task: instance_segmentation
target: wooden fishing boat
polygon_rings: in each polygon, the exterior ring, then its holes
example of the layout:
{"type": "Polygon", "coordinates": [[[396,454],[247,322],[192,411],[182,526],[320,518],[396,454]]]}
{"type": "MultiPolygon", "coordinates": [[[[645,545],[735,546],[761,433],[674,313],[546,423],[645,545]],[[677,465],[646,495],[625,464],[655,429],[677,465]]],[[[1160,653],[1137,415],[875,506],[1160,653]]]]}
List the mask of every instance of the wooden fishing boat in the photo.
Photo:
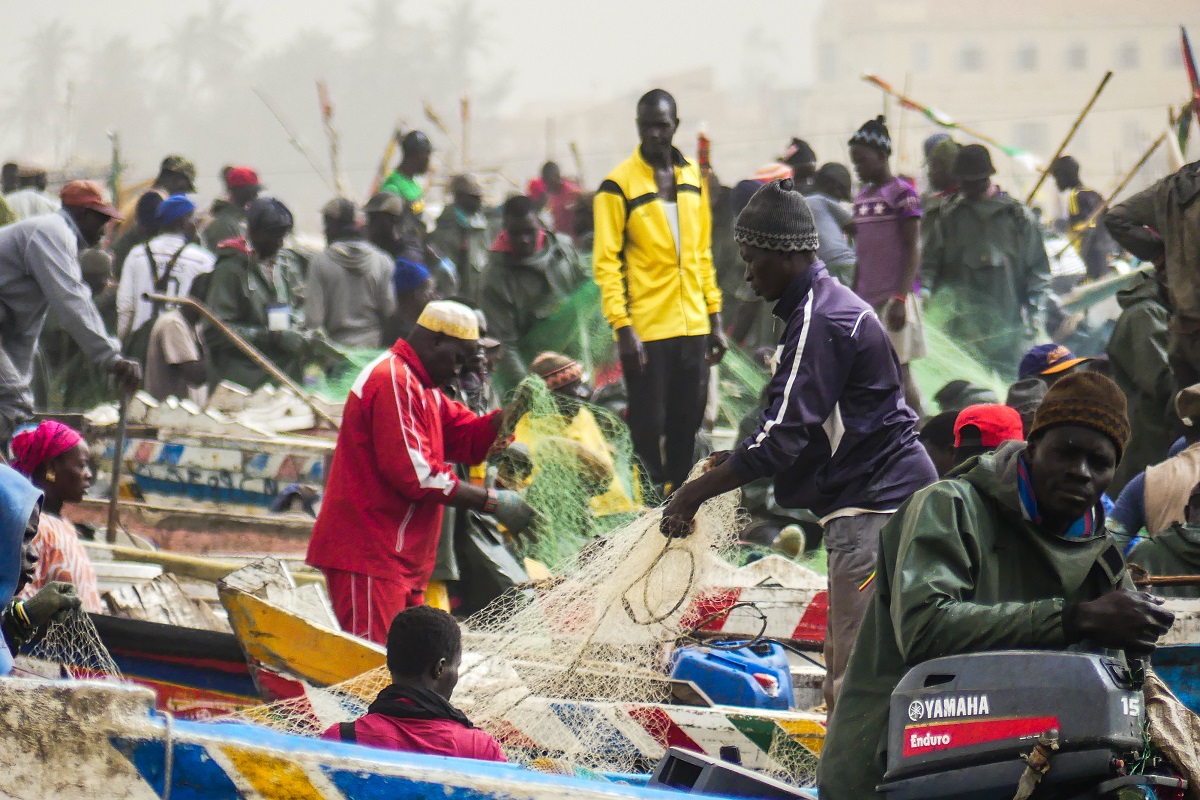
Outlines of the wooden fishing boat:
{"type": "Polygon", "coordinates": [[[273,672],[289,674],[318,686],[327,686],[347,680],[384,665],[386,653],[382,647],[337,629],[336,624],[324,625],[313,622],[283,607],[245,592],[221,591],[220,595],[236,639],[240,644],[248,662],[256,668],[263,667],[273,672]]]}
{"type": "Polygon", "coordinates": [[[355,800],[386,797],[451,797],[466,800],[548,800],[566,797],[588,800],[623,798],[670,800],[680,794],[637,785],[634,778],[621,782],[541,773],[506,764],[391,752],[276,733],[254,726],[227,723],[217,724],[177,720],[153,712],[153,694],[144,688],[105,683],[9,679],[0,681],[0,706],[5,720],[0,737],[0,793],[16,797],[92,798],[119,797],[140,800],[167,797],[219,800],[283,798],[294,800],[355,800]]]}
{"type": "Polygon", "coordinates": [[[91,619],[103,644],[126,680],[149,689],[155,693],[156,707],[180,719],[204,720],[228,715],[262,702],[245,657],[237,640],[232,634],[91,613],[91,619]]]}
{"type": "MultiPolygon", "coordinates": [[[[120,507],[120,524],[126,532],[166,551],[198,555],[251,553],[302,556],[306,550],[314,520],[311,515],[300,513],[268,513],[261,510],[255,513],[230,511],[215,504],[180,499],[164,500],[156,503],[122,500],[120,507]]],[[[81,503],[71,505],[70,516],[74,522],[97,529],[107,525],[108,500],[85,498],[81,503]]]]}
{"type": "MultiPolygon", "coordinates": [[[[230,511],[248,512],[267,509],[275,502],[281,490],[293,484],[321,492],[335,443],[325,438],[302,436],[253,437],[189,431],[164,432],[155,430],[149,435],[130,434],[124,446],[124,462],[142,494],[151,500],[180,499],[208,502],[230,511]]],[[[115,447],[114,439],[100,439],[102,463],[111,464],[115,447]]]]}

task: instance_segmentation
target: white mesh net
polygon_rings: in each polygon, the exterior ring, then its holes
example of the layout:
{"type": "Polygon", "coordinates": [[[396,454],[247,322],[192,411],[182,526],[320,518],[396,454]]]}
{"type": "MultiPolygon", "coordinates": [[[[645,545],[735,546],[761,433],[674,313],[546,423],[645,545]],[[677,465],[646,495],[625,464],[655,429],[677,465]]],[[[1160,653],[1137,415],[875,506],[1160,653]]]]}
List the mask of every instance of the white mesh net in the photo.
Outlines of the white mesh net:
{"type": "Polygon", "coordinates": [[[40,661],[60,664],[67,676],[83,679],[104,679],[121,680],[121,673],[102,641],[91,619],[79,609],[59,615],[49,623],[43,636],[30,647],[28,653],[29,657],[40,661]]]}
{"type": "MultiPolygon", "coordinates": [[[[465,622],[464,661],[453,702],[502,744],[510,761],[559,770],[625,772],[648,771],[679,729],[672,715],[695,715],[696,728],[710,727],[713,740],[726,736],[732,744],[761,738],[759,766],[794,783],[811,781],[816,756],[802,744],[805,734],[750,710],[744,720],[718,712],[711,719],[699,717],[706,709],[656,706],[670,701],[669,656],[676,642],[697,622],[692,606],[700,591],[717,579],[722,564],[711,556],[731,548],[742,525],[736,491],[706,502],[697,516],[694,534],[684,539],[665,539],[659,531],[661,509],[650,510],[598,540],[553,571],[559,577],[535,590],[510,592],[465,622]]],[[[390,681],[386,669],[378,669],[333,687],[307,690],[304,697],[242,711],[239,719],[315,737],[335,723],[355,719],[390,681]]]]}

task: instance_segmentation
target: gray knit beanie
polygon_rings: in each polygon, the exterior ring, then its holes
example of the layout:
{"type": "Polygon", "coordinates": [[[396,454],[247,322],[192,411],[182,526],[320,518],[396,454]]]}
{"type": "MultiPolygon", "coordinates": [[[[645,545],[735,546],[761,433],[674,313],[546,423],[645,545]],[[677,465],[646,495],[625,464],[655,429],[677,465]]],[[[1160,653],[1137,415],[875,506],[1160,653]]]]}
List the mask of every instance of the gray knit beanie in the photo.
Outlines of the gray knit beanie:
{"type": "Polygon", "coordinates": [[[803,195],[795,189],[791,178],[772,181],[758,190],[738,216],[735,231],[735,238],[738,243],[766,250],[789,252],[817,251],[819,247],[818,235],[812,214],[803,195]]]}

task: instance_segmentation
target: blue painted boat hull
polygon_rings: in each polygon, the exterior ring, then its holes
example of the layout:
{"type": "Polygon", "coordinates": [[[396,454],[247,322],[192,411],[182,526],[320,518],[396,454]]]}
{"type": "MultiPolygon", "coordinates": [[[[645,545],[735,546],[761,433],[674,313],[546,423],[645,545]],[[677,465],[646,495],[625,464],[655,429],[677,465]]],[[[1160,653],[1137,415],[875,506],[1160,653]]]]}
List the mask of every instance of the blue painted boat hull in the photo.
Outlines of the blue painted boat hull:
{"type": "Polygon", "coordinates": [[[1155,672],[1187,708],[1194,713],[1200,714],[1200,644],[1184,644],[1158,647],[1152,657],[1152,666],[1155,672]]]}

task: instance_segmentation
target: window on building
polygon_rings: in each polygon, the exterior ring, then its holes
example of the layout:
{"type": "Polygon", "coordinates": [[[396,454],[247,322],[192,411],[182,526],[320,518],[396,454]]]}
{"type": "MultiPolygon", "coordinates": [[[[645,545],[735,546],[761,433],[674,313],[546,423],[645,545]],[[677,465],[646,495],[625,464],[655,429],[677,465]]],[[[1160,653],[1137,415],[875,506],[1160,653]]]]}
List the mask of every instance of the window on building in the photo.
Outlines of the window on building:
{"type": "Polygon", "coordinates": [[[1126,41],[1119,46],[1116,59],[1118,67],[1124,69],[1137,69],[1140,65],[1140,52],[1137,43],[1132,41],[1126,41]]]}
{"type": "Polygon", "coordinates": [[[1043,152],[1048,148],[1048,129],[1046,123],[1039,121],[1024,121],[1014,124],[1014,145],[1023,150],[1034,153],[1043,152]]]}
{"type": "Polygon", "coordinates": [[[836,45],[829,42],[821,42],[818,48],[818,73],[821,79],[830,80],[836,78],[838,71],[838,67],[837,58],[838,54],[836,45]]]}
{"type": "Polygon", "coordinates": [[[1082,43],[1077,42],[1069,46],[1066,52],[1065,65],[1067,69],[1074,70],[1082,70],[1087,68],[1087,53],[1086,46],[1082,43]]]}
{"type": "Polygon", "coordinates": [[[1018,47],[1015,53],[1014,62],[1015,69],[1019,72],[1032,72],[1037,70],[1038,54],[1036,46],[1032,44],[1025,44],[1018,47]]]}
{"type": "Polygon", "coordinates": [[[1164,67],[1172,70],[1182,68],[1184,63],[1181,46],[1178,42],[1167,46],[1164,50],[1164,67]]]}
{"type": "Polygon", "coordinates": [[[963,46],[959,54],[959,68],[965,72],[978,72],[983,70],[984,66],[984,54],[982,49],[978,44],[970,43],[963,46]]]}
{"type": "Polygon", "coordinates": [[[929,69],[931,60],[929,46],[927,42],[915,42],[912,47],[911,60],[911,69],[915,72],[923,72],[929,69]]]}

